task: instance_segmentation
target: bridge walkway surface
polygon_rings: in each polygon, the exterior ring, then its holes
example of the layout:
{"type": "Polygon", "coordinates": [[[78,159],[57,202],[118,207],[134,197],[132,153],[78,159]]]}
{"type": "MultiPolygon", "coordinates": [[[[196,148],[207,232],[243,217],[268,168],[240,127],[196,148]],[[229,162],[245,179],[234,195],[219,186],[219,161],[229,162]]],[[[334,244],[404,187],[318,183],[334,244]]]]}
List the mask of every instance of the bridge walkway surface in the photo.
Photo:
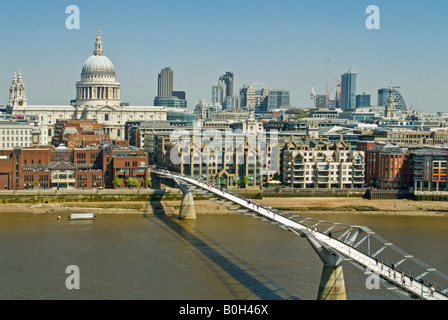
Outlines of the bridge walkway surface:
{"type": "Polygon", "coordinates": [[[327,250],[343,257],[343,260],[349,262],[367,275],[378,275],[382,285],[404,299],[444,300],[448,300],[448,276],[414,257],[378,235],[367,227],[342,224],[302,217],[278,210],[256,202],[244,196],[220,187],[214,186],[212,182],[202,181],[200,177],[189,177],[161,170],[155,172],[159,175],[175,179],[179,179],[194,187],[198,193],[215,202],[237,212],[265,222],[270,222],[286,230],[293,232],[302,237],[312,237],[322,245],[327,250]]]}

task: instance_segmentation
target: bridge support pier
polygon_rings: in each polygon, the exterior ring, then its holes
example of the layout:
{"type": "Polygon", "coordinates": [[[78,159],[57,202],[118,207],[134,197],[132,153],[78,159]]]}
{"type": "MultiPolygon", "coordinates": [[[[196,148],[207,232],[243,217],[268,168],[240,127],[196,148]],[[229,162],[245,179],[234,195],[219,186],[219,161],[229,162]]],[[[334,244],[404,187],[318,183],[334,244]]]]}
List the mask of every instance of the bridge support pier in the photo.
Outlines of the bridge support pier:
{"type": "Polygon", "coordinates": [[[178,219],[196,219],[195,207],[194,206],[193,191],[189,190],[184,190],[182,187],[181,189],[183,193],[178,219]]]}
{"type": "Polygon", "coordinates": [[[347,300],[342,265],[342,259],[336,253],[332,252],[316,239],[312,233],[308,231],[302,231],[301,234],[304,238],[305,236],[324,264],[321,276],[317,298],[319,300],[347,300]]]}

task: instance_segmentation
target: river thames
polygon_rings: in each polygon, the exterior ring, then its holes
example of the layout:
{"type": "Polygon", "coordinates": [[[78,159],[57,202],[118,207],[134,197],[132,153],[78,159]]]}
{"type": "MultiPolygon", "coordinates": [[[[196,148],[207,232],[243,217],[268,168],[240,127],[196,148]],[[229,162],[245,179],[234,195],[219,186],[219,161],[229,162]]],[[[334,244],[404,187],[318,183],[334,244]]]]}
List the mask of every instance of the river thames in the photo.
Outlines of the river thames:
{"type": "MultiPolygon", "coordinates": [[[[16,213],[0,213],[0,299],[124,299],[169,300],[316,300],[322,263],[306,240],[276,226],[241,215],[199,215],[195,221],[179,221],[174,217],[161,214],[150,215],[134,214],[119,215],[103,214],[93,221],[70,221],[65,217],[58,220],[54,214],[16,213]],[[79,267],[80,289],[67,290],[66,279],[70,276],[65,269],[72,265],[79,267]]],[[[399,216],[338,214],[319,214],[318,219],[349,224],[366,226],[404,250],[448,275],[448,217],[399,216]]],[[[399,299],[396,295],[384,288],[368,290],[365,285],[366,275],[346,262],[343,266],[348,300],[380,300],[399,299]]]]}

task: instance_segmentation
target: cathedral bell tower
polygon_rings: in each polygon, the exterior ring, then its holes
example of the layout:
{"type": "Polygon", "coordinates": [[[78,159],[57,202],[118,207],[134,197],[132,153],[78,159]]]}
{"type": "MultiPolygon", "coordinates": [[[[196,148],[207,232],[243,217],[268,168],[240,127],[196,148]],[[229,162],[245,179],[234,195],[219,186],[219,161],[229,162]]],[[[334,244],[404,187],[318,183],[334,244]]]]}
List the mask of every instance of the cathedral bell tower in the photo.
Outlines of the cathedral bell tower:
{"type": "Polygon", "coordinates": [[[10,93],[7,107],[10,112],[11,112],[14,107],[22,107],[27,105],[26,92],[26,88],[22,77],[21,70],[19,70],[19,72],[18,77],[15,71],[13,81],[10,88],[10,93]]]}

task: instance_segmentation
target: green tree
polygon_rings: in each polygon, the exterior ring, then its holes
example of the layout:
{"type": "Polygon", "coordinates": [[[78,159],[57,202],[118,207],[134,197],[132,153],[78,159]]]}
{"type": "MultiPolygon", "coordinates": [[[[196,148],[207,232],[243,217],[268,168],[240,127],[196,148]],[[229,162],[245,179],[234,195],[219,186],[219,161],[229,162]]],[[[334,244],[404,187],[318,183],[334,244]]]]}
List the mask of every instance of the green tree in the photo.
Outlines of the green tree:
{"type": "Polygon", "coordinates": [[[294,116],[294,120],[301,119],[299,118],[304,118],[308,117],[309,114],[305,112],[299,114],[297,114],[294,116]]]}
{"type": "Polygon", "coordinates": [[[115,187],[120,187],[122,182],[121,183],[121,179],[117,176],[119,175],[115,175],[113,181],[112,180],[112,185],[115,187]]]}
{"type": "Polygon", "coordinates": [[[132,177],[130,177],[129,179],[128,177],[127,184],[130,187],[135,187],[139,186],[139,183],[137,179],[132,177]]]}
{"type": "Polygon", "coordinates": [[[279,173],[277,171],[273,176],[273,180],[280,181],[281,181],[281,177],[279,173]]]}
{"type": "Polygon", "coordinates": [[[243,176],[242,178],[237,181],[239,182],[237,182],[240,188],[245,188],[249,181],[247,176],[243,176]]]}
{"type": "Polygon", "coordinates": [[[149,189],[151,186],[151,179],[149,178],[147,179],[146,180],[146,184],[149,189]]]}

